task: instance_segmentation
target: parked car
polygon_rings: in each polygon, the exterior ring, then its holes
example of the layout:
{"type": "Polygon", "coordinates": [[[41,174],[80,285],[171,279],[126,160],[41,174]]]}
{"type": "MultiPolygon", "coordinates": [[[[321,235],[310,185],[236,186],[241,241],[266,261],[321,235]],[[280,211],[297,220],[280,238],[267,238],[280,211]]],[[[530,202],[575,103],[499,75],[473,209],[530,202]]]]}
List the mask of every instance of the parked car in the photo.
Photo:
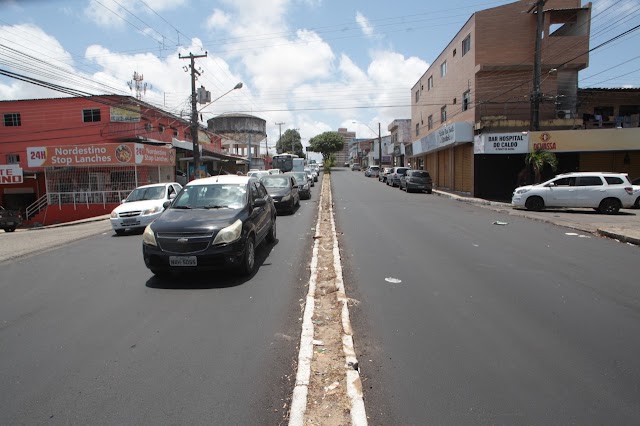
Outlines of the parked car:
{"type": "Polygon", "coordinates": [[[391,170],[391,168],[389,167],[384,167],[378,175],[378,180],[382,182],[386,182],[386,179],[388,174],[391,170]]]}
{"type": "Polygon", "coordinates": [[[307,176],[310,183],[310,186],[313,187],[315,186],[315,182],[313,178],[313,176],[311,172],[307,170],[304,171],[304,172],[307,176]]]}
{"type": "Polygon", "coordinates": [[[636,202],[637,194],[634,198],[633,187],[626,173],[590,172],[575,172],[559,175],[552,179],[541,184],[518,187],[513,191],[512,204],[517,207],[524,207],[529,210],[539,211],[549,207],[567,207],[592,208],[604,214],[616,214],[620,208],[630,208],[636,202]]]}
{"type": "Polygon", "coordinates": [[[361,168],[359,164],[352,164],[351,166],[351,170],[354,171],[361,171],[361,168]]]}
{"type": "Polygon", "coordinates": [[[635,179],[632,182],[634,194],[636,198],[636,200],[633,207],[637,209],[640,208],[640,177],[635,179]]]}
{"type": "Polygon", "coordinates": [[[265,187],[273,201],[278,214],[286,212],[293,214],[296,206],[299,206],[300,202],[299,190],[295,178],[291,175],[281,174],[283,175],[272,175],[261,178],[260,181],[265,187]]]}
{"type": "Polygon", "coordinates": [[[350,163],[349,162],[345,162],[344,165],[344,167],[350,167],[350,163]]]}
{"type": "Polygon", "coordinates": [[[433,193],[432,192],[432,179],[428,171],[420,170],[408,170],[405,174],[401,176],[399,184],[399,189],[401,190],[405,189],[407,193],[414,191],[425,191],[429,194],[433,193]]]}
{"type": "Polygon", "coordinates": [[[10,210],[3,208],[5,207],[0,206],[0,227],[6,232],[14,232],[17,227],[21,226],[23,222],[21,212],[17,210],[10,210]]]}
{"type": "Polygon", "coordinates": [[[380,167],[378,166],[370,166],[366,169],[365,174],[365,176],[368,177],[376,177],[379,175],[380,167]]]}
{"type": "Polygon", "coordinates": [[[186,185],[181,193],[174,200],[165,202],[165,211],[159,218],[145,228],[143,235],[143,254],[145,265],[156,275],[164,275],[172,271],[209,270],[224,268],[238,268],[242,274],[249,275],[255,270],[255,249],[264,240],[271,242],[276,241],[276,212],[275,207],[265,188],[257,179],[245,176],[222,175],[195,180],[186,185]]]}
{"type": "Polygon", "coordinates": [[[401,176],[405,174],[407,170],[411,170],[407,167],[393,167],[389,172],[386,179],[386,183],[387,185],[391,185],[392,187],[399,186],[401,176]]]}
{"type": "Polygon", "coordinates": [[[126,199],[117,207],[111,212],[110,219],[113,230],[119,235],[123,235],[128,230],[142,230],[160,216],[164,210],[163,203],[173,200],[182,189],[182,185],[176,182],[170,182],[140,186],[132,191],[126,199]]]}
{"type": "Polygon", "coordinates": [[[292,175],[296,180],[298,186],[298,190],[300,198],[301,199],[307,200],[311,198],[311,187],[312,179],[310,182],[308,175],[304,172],[288,172],[284,175],[292,175]]]}

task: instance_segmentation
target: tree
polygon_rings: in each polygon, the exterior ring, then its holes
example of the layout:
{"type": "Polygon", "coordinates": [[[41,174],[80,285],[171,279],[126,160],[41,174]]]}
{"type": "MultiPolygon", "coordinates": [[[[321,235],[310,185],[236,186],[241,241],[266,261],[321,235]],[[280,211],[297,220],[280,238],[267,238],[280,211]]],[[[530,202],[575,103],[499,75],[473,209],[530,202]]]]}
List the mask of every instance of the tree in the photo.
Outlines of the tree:
{"type": "Polygon", "coordinates": [[[528,169],[533,169],[536,184],[541,182],[541,177],[545,166],[549,166],[554,172],[557,170],[558,160],[555,154],[551,152],[540,149],[537,149],[533,152],[529,152],[525,157],[525,163],[528,169]]]}
{"type": "Polygon", "coordinates": [[[335,153],[341,151],[344,146],[344,140],[343,136],[336,132],[325,132],[312,138],[309,144],[309,150],[315,152],[321,153],[323,157],[323,164],[331,166],[335,161],[335,153]]]}
{"type": "Polygon", "coordinates": [[[295,129],[287,129],[281,137],[276,144],[276,149],[278,153],[291,153],[296,155],[301,158],[305,158],[305,155],[299,132],[295,129]]]}

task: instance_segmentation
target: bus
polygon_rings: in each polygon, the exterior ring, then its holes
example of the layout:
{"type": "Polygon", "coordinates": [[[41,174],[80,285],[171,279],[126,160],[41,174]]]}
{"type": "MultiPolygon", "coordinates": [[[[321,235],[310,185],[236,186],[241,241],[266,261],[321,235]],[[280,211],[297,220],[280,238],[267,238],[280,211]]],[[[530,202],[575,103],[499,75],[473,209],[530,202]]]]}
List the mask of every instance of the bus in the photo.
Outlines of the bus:
{"type": "Polygon", "coordinates": [[[277,154],[272,157],[272,168],[281,170],[283,173],[293,171],[295,166],[297,166],[300,162],[304,162],[304,158],[299,158],[297,155],[285,153],[286,154],[277,154]]]}

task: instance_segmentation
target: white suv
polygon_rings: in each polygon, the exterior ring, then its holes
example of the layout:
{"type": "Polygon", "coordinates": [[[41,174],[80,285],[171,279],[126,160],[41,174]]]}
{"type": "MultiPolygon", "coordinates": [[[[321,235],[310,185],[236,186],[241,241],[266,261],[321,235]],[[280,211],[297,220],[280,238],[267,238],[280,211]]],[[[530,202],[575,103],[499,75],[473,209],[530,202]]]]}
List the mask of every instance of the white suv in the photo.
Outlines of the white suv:
{"type": "Polygon", "coordinates": [[[620,208],[631,208],[636,200],[633,194],[633,188],[626,173],[596,172],[575,172],[559,175],[544,183],[515,188],[511,203],[517,207],[524,207],[529,210],[539,211],[547,207],[562,207],[593,208],[601,213],[614,214],[618,212],[620,208]]]}

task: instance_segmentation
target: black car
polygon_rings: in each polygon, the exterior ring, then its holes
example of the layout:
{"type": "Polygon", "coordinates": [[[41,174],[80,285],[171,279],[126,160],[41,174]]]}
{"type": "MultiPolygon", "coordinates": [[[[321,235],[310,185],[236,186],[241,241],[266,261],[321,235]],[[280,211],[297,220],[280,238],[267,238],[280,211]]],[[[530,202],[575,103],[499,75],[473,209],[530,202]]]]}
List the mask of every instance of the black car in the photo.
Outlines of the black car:
{"type": "Polygon", "coordinates": [[[192,181],[187,184],[174,200],[165,202],[165,211],[144,230],[143,237],[143,253],[145,264],[155,275],[163,275],[173,271],[210,270],[225,268],[238,268],[242,274],[249,275],[255,270],[255,248],[265,239],[269,242],[276,241],[276,209],[264,186],[255,178],[232,175],[222,175],[192,181]]]}
{"type": "Polygon", "coordinates": [[[407,170],[405,174],[400,177],[399,186],[400,190],[404,189],[408,193],[414,191],[425,191],[429,194],[433,193],[432,192],[432,179],[428,171],[418,170],[407,170]]]}
{"type": "Polygon", "coordinates": [[[300,205],[300,197],[297,183],[295,179],[292,175],[280,174],[282,175],[275,175],[265,176],[260,179],[260,182],[265,186],[275,205],[275,207],[278,213],[288,212],[289,213],[293,213],[296,207],[300,205]]]}

